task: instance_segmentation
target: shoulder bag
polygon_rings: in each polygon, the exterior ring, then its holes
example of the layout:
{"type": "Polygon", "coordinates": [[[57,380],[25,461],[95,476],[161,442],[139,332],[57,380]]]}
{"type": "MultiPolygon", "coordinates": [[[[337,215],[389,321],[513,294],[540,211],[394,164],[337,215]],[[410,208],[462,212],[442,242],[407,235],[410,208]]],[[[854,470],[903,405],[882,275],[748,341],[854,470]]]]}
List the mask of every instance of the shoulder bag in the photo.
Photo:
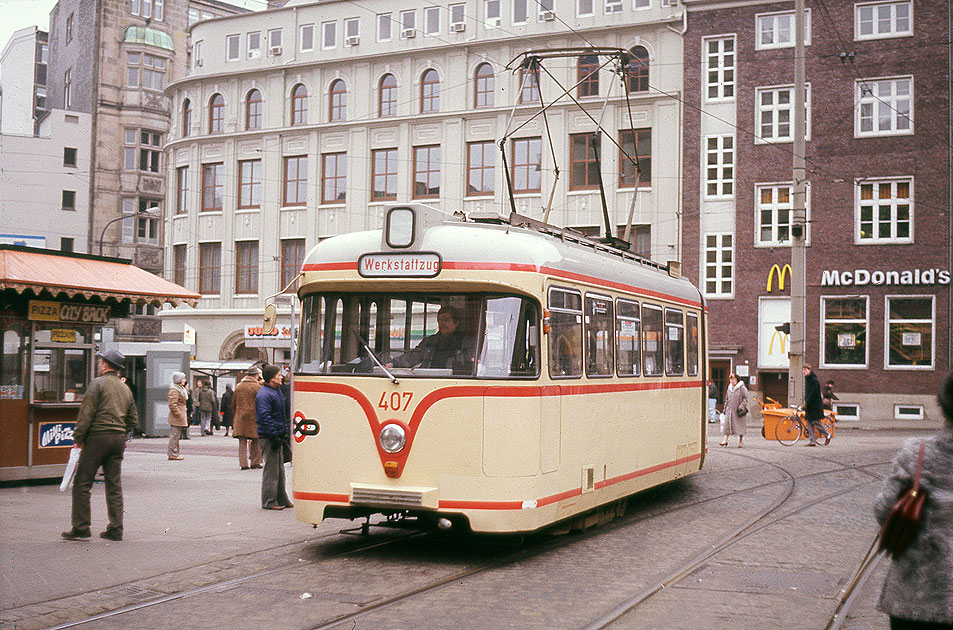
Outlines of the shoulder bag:
{"type": "Polygon", "coordinates": [[[879,548],[893,557],[900,555],[911,543],[920,527],[925,499],[925,493],[920,490],[920,482],[925,446],[925,439],[920,444],[918,459],[912,487],[903,492],[898,499],[881,528],[879,548]]]}

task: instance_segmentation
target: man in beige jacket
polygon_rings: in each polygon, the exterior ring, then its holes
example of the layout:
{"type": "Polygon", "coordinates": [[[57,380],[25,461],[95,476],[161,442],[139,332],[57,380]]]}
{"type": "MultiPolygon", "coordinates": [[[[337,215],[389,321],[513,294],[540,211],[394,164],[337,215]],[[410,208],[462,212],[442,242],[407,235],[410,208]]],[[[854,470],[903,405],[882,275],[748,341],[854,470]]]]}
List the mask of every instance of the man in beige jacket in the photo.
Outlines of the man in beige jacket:
{"type": "Polygon", "coordinates": [[[233,436],[239,440],[239,462],[242,470],[262,467],[262,456],[258,440],[258,434],[256,424],[256,415],[255,398],[261,386],[259,379],[261,372],[256,366],[247,370],[246,374],[236,387],[232,398],[233,412],[233,436]]]}

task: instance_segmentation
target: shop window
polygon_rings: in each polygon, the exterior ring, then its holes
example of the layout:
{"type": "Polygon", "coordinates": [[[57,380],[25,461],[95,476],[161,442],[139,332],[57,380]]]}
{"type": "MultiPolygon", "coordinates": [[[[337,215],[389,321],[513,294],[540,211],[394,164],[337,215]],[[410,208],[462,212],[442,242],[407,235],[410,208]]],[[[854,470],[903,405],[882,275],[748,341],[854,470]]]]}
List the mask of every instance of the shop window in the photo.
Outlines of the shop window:
{"type": "Polygon", "coordinates": [[[617,363],[616,368],[619,376],[639,376],[641,363],[640,322],[639,306],[638,302],[619,299],[616,304],[617,316],[616,315],[617,363]]]}
{"type": "Polygon", "coordinates": [[[580,292],[555,288],[549,290],[549,307],[550,329],[548,336],[549,340],[549,364],[550,376],[554,378],[565,377],[577,377],[582,375],[582,297],[580,292]]]}
{"type": "Polygon", "coordinates": [[[9,399],[24,399],[24,385],[27,381],[26,369],[29,364],[28,356],[29,346],[26,331],[14,326],[9,326],[3,333],[2,355],[0,355],[0,398],[9,399]]]}
{"type": "Polygon", "coordinates": [[[887,297],[887,368],[933,369],[934,297],[904,297],[887,297]]]}
{"type": "Polygon", "coordinates": [[[33,401],[40,403],[80,402],[91,379],[90,368],[92,348],[91,332],[86,326],[72,327],[66,324],[36,324],[33,336],[33,401]]]}
{"type": "Polygon", "coordinates": [[[866,297],[849,298],[833,297],[822,297],[821,346],[823,350],[822,367],[866,367],[868,359],[867,351],[868,311],[866,297]]]}
{"type": "Polygon", "coordinates": [[[611,298],[587,294],[585,301],[586,347],[586,375],[592,377],[613,375],[613,303],[611,298]]]}

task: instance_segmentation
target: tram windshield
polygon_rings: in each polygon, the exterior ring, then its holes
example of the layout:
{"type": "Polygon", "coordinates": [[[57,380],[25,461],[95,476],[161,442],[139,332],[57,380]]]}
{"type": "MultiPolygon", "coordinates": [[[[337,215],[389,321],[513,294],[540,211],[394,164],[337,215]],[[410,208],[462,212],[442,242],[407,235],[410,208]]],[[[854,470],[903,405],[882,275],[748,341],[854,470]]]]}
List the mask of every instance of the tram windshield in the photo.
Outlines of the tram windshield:
{"type": "Polygon", "coordinates": [[[539,374],[539,308],[536,302],[524,296],[480,293],[451,294],[389,293],[322,293],[304,297],[297,371],[303,374],[333,374],[386,377],[388,372],[404,377],[505,378],[536,378],[539,374]]]}

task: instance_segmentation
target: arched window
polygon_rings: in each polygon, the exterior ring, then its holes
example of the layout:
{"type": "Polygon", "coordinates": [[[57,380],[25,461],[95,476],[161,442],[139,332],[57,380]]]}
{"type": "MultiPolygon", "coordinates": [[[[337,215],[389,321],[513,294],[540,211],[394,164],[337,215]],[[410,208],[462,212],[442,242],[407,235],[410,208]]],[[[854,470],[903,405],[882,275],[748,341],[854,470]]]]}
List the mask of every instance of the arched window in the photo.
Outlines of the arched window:
{"type": "Polygon", "coordinates": [[[599,77],[598,73],[599,63],[599,56],[591,55],[579,57],[577,78],[578,86],[578,97],[599,96],[599,77]]]}
{"type": "Polygon", "coordinates": [[[475,99],[474,104],[476,108],[485,107],[492,107],[494,104],[494,75],[492,67],[489,63],[482,63],[477,68],[475,74],[475,99]]]}
{"type": "Polygon", "coordinates": [[[209,133],[221,133],[223,130],[223,126],[225,102],[223,97],[219,94],[214,94],[210,101],[209,108],[209,133]]]}
{"type": "Polygon", "coordinates": [[[379,94],[379,114],[381,117],[394,116],[397,112],[397,81],[393,74],[386,74],[380,79],[379,94]]]}
{"type": "Polygon", "coordinates": [[[262,113],[262,100],[260,90],[254,89],[248,93],[246,101],[246,111],[245,128],[249,130],[261,129],[262,113]]]}
{"type": "Polygon", "coordinates": [[[308,106],[307,102],[308,94],[307,88],[302,84],[298,84],[292,89],[291,108],[291,125],[307,124],[307,120],[308,106]]]}
{"type": "Polygon", "coordinates": [[[186,137],[190,135],[192,120],[192,109],[190,99],[184,99],[182,106],[182,112],[181,116],[182,128],[182,136],[186,137]]]}
{"type": "Polygon", "coordinates": [[[338,121],[346,119],[346,98],[347,94],[345,84],[343,80],[337,79],[331,83],[329,91],[329,121],[338,121]]]}
{"type": "Polygon", "coordinates": [[[629,93],[638,92],[647,92],[649,89],[649,56],[647,50],[641,46],[635,46],[630,51],[633,57],[629,60],[628,69],[628,89],[629,93]]]}
{"type": "Polygon", "coordinates": [[[439,76],[435,69],[428,69],[423,73],[421,81],[421,113],[434,112],[439,111],[439,76]]]}

